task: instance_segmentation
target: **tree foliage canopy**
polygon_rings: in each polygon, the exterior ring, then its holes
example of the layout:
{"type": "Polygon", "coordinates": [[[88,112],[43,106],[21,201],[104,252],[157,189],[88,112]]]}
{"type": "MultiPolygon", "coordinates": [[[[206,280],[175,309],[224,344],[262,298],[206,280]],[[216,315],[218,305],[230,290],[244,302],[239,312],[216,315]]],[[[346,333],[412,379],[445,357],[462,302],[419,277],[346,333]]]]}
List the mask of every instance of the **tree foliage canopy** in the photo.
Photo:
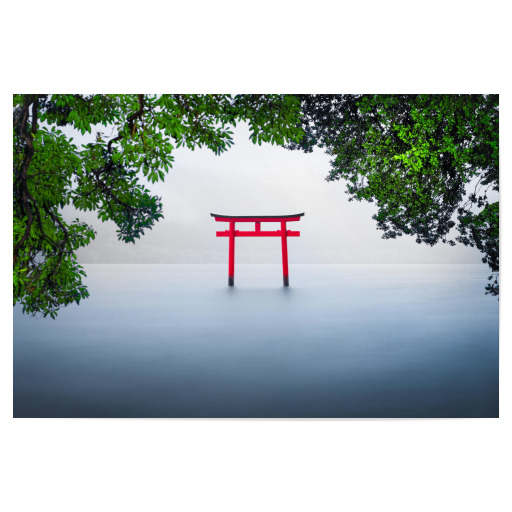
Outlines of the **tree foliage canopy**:
{"type": "Polygon", "coordinates": [[[488,264],[492,272],[485,293],[499,295],[499,203],[488,198],[499,192],[499,95],[301,95],[302,125],[305,134],[300,142],[289,144],[289,148],[310,152],[315,147],[325,148],[332,159],[328,180],[346,179],[349,200],[374,202],[378,209],[374,217],[378,228],[384,231],[383,238],[395,238],[404,234],[415,236],[418,243],[433,245],[440,242],[456,245],[448,236],[454,226],[458,232],[455,240],[468,246],[475,247],[483,253],[482,261],[488,264]]]}
{"type": "Polygon", "coordinates": [[[189,148],[206,147],[219,154],[227,150],[233,143],[231,127],[240,121],[248,121],[253,143],[269,142],[282,145],[300,139],[302,132],[298,118],[300,103],[296,97],[285,95],[92,95],[70,94],[36,95],[14,95],[13,122],[13,247],[14,304],[21,303],[25,313],[55,316],[59,308],[87,297],[88,292],[82,281],[85,272],[76,260],[76,249],[90,243],[95,235],[93,228],[78,219],[70,223],[64,222],[61,209],[69,204],[80,210],[95,210],[102,221],[113,220],[118,227],[118,239],[132,243],[163,216],[160,198],[152,194],[145,184],[163,180],[173,162],[173,150],[181,146],[189,148]],[[61,129],[68,126],[82,133],[96,133],[96,141],[78,147],[69,135],[61,129]],[[112,131],[113,135],[107,137],[103,131],[112,131]]]}

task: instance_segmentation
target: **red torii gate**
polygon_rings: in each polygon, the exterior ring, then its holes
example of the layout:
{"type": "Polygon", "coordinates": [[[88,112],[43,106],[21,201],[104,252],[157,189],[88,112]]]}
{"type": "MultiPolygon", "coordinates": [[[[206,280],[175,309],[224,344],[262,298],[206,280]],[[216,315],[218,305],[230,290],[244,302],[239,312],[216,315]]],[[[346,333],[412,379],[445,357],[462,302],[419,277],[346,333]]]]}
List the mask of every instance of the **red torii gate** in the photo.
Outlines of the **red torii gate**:
{"type": "Polygon", "coordinates": [[[300,236],[300,231],[286,230],[286,223],[292,221],[299,221],[304,213],[291,215],[273,216],[228,216],[211,213],[211,215],[217,221],[230,223],[229,230],[215,232],[217,237],[229,237],[229,256],[228,283],[229,287],[234,285],[234,259],[235,237],[261,237],[265,236],[276,237],[281,237],[282,247],[283,277],[283,283],[285,287],[289,285],[288,263],[287,236],[300,236]],[[255,222],[255,231],[245,231],[235,230],[235,222],[255,222]],[[280,222],[281,226],[281,230],[271,231],[261,231],[261,222],[280,222]]]}

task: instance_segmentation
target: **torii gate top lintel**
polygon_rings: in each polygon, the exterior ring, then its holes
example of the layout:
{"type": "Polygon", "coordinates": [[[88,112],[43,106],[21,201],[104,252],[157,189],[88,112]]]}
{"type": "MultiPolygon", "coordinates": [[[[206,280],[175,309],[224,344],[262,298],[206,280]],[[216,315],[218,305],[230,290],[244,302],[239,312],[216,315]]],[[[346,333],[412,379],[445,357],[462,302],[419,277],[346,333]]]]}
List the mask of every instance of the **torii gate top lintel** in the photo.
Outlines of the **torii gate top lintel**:
{"type": "Polygon", "coordinates": [[[263,236],[276,237],[281,237],[282,245],[283,277],[283,282],[284,286],[289,286],[288,265],[287,242],[287,236],[300,236],[300,231],[295,231],[287,230],[286,223],[293,221],[299,221],[304,213],[289,215],[279,215],[271,216],[267,215],[239,216],[230,216],[211,213],[211,215],[217,221],[230,223],[229,230],[215,232],[217,237],[229,237],[229,256],[228,285],[234,286],[234,255],[235,237],[259,237],[263,236]],[[245,231],[235,230],[235,222],[255,222],[255,231],[245,231]],[[261,231],[261,222],[279,222],[281,226],[281,230],[269,231],[261,231]]]}
{"type": "Polygon", "coordinates": [[[231,221],[244,222],[279,222],[282,220],[287,221],[291,221],[300,220],[300,218],[306,214],[302,213],[290,215],[269,215],[247,216],[232,216],[222,215],[211,213],[210,215],[215,218],[216,221],[222,221],[227,222],[231,221]]]}

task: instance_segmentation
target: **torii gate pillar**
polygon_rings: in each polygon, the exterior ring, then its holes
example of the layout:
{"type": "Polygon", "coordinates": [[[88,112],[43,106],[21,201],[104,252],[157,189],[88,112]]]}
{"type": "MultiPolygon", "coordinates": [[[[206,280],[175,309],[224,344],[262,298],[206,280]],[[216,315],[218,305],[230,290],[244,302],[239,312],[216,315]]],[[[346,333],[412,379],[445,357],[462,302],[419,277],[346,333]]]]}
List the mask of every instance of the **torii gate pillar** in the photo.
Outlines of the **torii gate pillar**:
{"type": "Polygon", "coordinates": [[[228,278],[228,286],[234,286],[234,269],[235,247],[235,221],[230,221],[229,240],[229,255],[228,278]]]}

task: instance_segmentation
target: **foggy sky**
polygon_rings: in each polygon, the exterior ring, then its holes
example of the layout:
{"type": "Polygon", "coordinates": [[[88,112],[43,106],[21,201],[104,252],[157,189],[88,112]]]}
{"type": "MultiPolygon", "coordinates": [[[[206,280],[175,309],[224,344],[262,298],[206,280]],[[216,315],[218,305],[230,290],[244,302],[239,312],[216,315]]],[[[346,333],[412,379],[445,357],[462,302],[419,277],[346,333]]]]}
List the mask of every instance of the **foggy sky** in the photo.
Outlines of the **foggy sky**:
{"type": "MultiPolygon", "coordinates": [[[[452,247],[440,243],[433,247],[417,244],[414,237],[404,237],[394,240],[384,240],[371,217],[376,210],[373,204],[348,201],[344,182],[325,182],[329,169],[329,157],[320,150],[307,154],[266,144],[259,146],[251,143],[247,125],[241,124],[234,130],[235,145],[219,157],[206,149],[192,151],[181,147],[174,152],[175,162],[164,182],[147,185],[152,192],[162,197],[164,217],[134,245],[118,241],[114,223],[99,221],[95,213],[65,211],[65,218],[69,220],[78,217],[92,225],[98,233],[89,246],[77,250],[78,262],[83,263],[227,263],[228,239],[215,237],[215,230],[227,228],[224,223],[215,222],[210,213],[229,215],[266,215],[306,213],[300,222],[288,223],[289,229],[300,230],[302,236],[289,239],[289,262],[295,263],[480,263],[482,258],[477,250],[460,245],[452,247]]],[[[280,238],[236,238],[236,263],[281,263],[280,238]]],[[[269,224],[268,229],[278,229],[277,224],[269,224]]]]}

